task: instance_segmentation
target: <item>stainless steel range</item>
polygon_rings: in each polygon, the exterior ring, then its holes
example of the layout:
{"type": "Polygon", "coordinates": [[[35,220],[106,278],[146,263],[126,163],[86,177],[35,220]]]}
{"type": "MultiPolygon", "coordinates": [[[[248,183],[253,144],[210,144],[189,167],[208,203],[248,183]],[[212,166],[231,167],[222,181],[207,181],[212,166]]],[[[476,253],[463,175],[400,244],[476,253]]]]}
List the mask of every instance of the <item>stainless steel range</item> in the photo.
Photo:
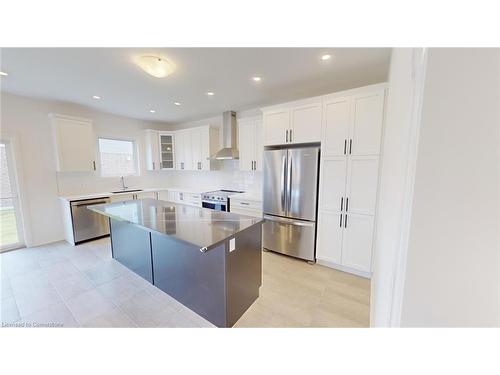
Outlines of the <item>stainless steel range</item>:
{"type": "Polygon", "coordinates": [[[202,194],[202,207],[207,208],[213,209],[219,211],[229,211],[229,201],[228,196],[234,194],[239,193],[243,193],[243,191],[223,190],[218,190],[216,191],[207,192],[202,194]]]}

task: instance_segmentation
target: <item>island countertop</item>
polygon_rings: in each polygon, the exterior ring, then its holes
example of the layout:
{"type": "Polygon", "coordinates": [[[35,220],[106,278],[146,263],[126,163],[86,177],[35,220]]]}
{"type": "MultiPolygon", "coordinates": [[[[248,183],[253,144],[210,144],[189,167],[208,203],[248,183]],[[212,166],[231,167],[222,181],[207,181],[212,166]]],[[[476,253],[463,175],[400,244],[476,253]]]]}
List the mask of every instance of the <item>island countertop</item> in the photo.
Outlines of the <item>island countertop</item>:
{"type": "Polygon", "coordinates": [[[246,216],[228,212],[223,212],[181,204],[147,198],[92,206],[87,207],[93,211],[119,221],[127,222],[174,238],[199,247],[203,251],[207,251],[240,232],[262,222],[263,219],[246,216]]]}

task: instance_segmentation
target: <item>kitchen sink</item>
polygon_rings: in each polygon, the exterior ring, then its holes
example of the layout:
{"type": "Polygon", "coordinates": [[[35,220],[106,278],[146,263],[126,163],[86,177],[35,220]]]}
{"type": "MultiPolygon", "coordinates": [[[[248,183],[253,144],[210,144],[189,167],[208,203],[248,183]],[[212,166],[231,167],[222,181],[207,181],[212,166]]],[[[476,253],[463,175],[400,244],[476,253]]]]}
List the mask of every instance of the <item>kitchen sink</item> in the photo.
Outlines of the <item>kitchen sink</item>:
{"type": "Polygon", "coordinates": [[[143,190],[144,189],[131,189],[129,190],[125,190],[113,191],[110,193],[117,194],[122,193],[139,192],[143,190]]]}

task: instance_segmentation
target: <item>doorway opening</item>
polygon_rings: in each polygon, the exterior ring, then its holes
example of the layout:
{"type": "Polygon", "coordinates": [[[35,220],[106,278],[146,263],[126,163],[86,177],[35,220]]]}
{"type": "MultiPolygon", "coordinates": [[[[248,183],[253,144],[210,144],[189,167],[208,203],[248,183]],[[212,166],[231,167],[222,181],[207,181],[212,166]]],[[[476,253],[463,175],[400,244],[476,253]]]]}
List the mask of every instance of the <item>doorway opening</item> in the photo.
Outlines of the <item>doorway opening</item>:
{"type": "Polygon", "coordinates": [[[24,246],[24,241],[22,219],[19,198],[19,191],[17,181],[16,169],[11,142],[2,140],[0,143],[0,252],[16,249],[24,246]]]}

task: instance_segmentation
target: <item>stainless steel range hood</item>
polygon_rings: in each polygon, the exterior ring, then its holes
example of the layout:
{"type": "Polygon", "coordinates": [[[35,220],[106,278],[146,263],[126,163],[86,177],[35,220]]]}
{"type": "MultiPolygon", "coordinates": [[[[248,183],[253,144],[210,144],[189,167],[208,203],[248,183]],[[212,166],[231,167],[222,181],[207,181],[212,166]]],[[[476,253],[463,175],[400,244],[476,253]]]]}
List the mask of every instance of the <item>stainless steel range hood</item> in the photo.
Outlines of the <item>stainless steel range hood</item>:
{"type": "Polygon", "coordinates": [[[222,132],[223,140],[222,149],[209,158],[213,160],[232,160],[239,159],[239,152],[236,146],[237,140],[237,132],[236,113],[232,111],[223,112],[223,117],[222,132]]]}

